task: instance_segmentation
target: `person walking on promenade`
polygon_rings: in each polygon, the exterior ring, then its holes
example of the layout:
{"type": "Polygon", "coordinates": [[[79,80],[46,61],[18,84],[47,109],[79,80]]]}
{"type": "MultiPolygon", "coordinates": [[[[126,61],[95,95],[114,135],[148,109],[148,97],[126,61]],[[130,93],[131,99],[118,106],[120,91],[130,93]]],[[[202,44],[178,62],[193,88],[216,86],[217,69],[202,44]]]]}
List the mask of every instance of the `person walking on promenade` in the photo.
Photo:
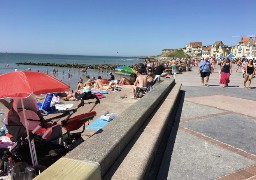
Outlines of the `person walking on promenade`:
{"type": "Polygon", "coordinates": [[[208,86],[209,77],[211,73],[211,65],[209,61],[209,58],[207,57],[206,56],[205,60],[200,62],[199,67],[201,77],[202,85],[204,86],[208,86]]]}
{"type": "Polygon", "coordinates": [[[251,83],[252,79],[255,75],[255,67],[253,63],[253,60],[250,60],[248,64],[246,65],[245,70],[244,85],[245,88],[246,86],[247,81],[249,81],[248,89],[249,88],[250,88],[251,83]]]}
{"type": "Polygon", "coordinates": [[[227,87],[229,82],[230,82],[230,76],[232,72],[232,64],[229,58],[227,58],[223,63],[221,67],[220,83],[221,84],[223,84],[223,87],[227,87]]]}
{"type": "Polygon", "coordinates": [[[239,72],[239,69],[241,71],[242,62],[241,59],[238,59],[237,63],[237,67],[236,72],[239,72]]]}

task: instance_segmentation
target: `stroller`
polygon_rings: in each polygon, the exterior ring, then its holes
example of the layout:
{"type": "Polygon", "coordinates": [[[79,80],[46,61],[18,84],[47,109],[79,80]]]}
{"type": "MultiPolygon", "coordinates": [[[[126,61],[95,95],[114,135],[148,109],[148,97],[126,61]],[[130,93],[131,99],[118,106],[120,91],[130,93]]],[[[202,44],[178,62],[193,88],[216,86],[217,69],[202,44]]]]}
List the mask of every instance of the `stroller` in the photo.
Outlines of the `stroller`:
{"type": "MultiPolygon", "coordinates": [[[[100,103],[99,99],[91,93],[84,93],[79,95],[80,103],[77,108],[65,111],[60,115],[50,119],[45,120],[37,114],[38,110],[34,103],[36,103],[34,99],[30,97],[22,100],[24,101],[24,110],[21,106],[20,99],[14,100],[13,106],[8,113],[6,127],[8,129],[8,133],[12,136],[11,140],[16,143],[9,149],[3,149],[0,152],[1,157],[0,167],[2,171],[2,175],[5,175],[11,172],[16,179],[22,179],[27,178],[27,168],[34,172],[38,170],[42,171],[58,160],[61,157],[71,150],[72,145],[79,139],[82,139],[81,135],[84,131],[86,122],[88,122],[97,114],[93,110],[96,105],[100,103]],[[79,108],[85,105],[84,101],[89,99],[96,99],[95,103],[88,113],[84,113],[73,117],[72,116],[79,108]],[[33,141],[35,146],[38,165],[32,168],[31,164],[34,164],[31,155],[28,141],[33,141]],[[30,139],[28,139],[25,126],[24,113],[26,116],[30,139]],[[83,126],[81,133],[76,131],[83,126]],[[12,162],[12,168],[9,167],[10,161],[12,162]],[[57,119],[64,117],[60,120],[60,124],[57,119]],[[63,135],[62,128],[66,131],[63,135]]],[[[92,101],[87,103],[93,103],[92,101]]]]}

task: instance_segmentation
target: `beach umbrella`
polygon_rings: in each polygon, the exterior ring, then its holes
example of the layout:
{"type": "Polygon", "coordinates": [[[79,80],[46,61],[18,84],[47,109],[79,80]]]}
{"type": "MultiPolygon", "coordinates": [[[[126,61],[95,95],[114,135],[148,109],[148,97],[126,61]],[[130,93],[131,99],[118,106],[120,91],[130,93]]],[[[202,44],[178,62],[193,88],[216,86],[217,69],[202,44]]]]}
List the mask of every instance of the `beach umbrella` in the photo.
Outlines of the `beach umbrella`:
{"type": "Polygon", "coordinates": [[[223,55],[221,53],[220,56],[217,58],[223,59],[223,55]]]}
{"type": "Polygon", "coordinates": [[[63,92],[69,90],[70,88],[69,86],[55,78],[51,76],[41,72],[22,71],[18,71],[16,72],[12,72],[0,75],[0,98],[9,98],[7,97],[13,98],[17,97],[22,98],[28,97],[32,94],[36,94],[37,95],[56,92],[63,92]]]}
{"type": "Polygon", "coordinates": [[[235,58],[235,55],[231,54],[230,54],[226,57],[231,58],[235,58]]]}
{"type": "Polygon", "coordinates": [[[122,73],[131,74],[135,73],[137,72],[133,69],[127,66],[125,66],[121,71],[122,73]]]}
{"type": "Polygon", "coordinates": [[[12,72],[0,75],[0,98],[21,98],[21,103],[23,110],[23,114],[25,121],[25,126],[28,138],[29,145],[32,163],[34,167],[38,164],[35,146],[34,141],[34,139],[30,140],[29,135],[28,124],[26,116],[24,109],[24,105],[23,98],[25,98],[31,95],[31,94],[35,94],[37,95],[56,92],[63,92],[69,90],[70,87],[64,83],[53,77],[44,73],[39,72],[21,71],[15,71],[17,72],[12,72]]]}

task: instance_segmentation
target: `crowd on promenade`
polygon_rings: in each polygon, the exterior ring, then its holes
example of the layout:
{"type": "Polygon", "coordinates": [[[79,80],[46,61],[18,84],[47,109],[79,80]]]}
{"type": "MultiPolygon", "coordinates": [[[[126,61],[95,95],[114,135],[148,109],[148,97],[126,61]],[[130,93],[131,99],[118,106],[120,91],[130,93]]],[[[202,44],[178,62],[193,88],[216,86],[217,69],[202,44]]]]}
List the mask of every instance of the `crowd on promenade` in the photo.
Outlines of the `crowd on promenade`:
{"type": "Polygon", "coordinates": [[[156,82],[160,81],[160,77],[164,75],[165,78],[171,78],[175,79],[176,75],[181,72],[188,71],[192,70],[193,67],[198,67],[201,80],[203,86],[208,86],[208,84],[211,73],[213,73],[217,66],[219,66],[220,72],[220,78],[219,82],[223,87],[227,87],[230,82],[230,76],[234,70],[233,64],[237,65],[236,71],[242,71],[244,80],[244,87],[250,87],[252,80],[255,75],[255,60],[249,60],[245,58],[241,59],[231,59],[225,58],[221,59],[215,58],[203,58],[199,59],[191,58],[171,58],[164,61],[147,59],[142,63],[137,64],[131,67],[137,72],[128,76],[117,79],[115,77],[114,72],[111,71],[107,72],[109,78],[102,78],[99,73],[98,79],[97,77],[87,75],[79,78],[76,89],[67,93],[67,96],[63,99],[66,100],[75,99],[75,94],[80,93],[87,92],[91,90],[105,90],[114,91],[120,86],[127,85],[131,85],[134,96],[140,91],[150,91],[156,82]]]}
{"type": "Polygon", "coordinates": [[[250,88],[252,80],[255,76],[256,67],[255,69],[256,60],[252,59],[248,59],[244,58],[240,59],[231,59],[227,58],[219,59],[211,59],[207,57],[203,59],[202,58],[198,65],[201,78],[202,85],[204,86],[208,86],[208,83],[211,73],[213,73],[216,66],[220,66],[220,77],[219,84],[224,85],[221,87],[227,87],[230,82],[230,76],[233,72],[233,64],[236,64],[237,67],[235,71],[237,72],[241,71],[242,72],[242,76],[244,79],[244,87],[246,88],[250,88]]]}

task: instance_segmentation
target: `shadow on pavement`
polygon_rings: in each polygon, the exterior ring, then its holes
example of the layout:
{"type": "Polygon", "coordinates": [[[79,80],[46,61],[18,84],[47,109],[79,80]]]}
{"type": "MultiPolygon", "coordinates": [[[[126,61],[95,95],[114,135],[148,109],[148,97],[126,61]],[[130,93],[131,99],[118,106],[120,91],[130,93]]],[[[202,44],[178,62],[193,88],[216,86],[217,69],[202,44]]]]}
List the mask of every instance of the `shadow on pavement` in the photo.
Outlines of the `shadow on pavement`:
{"type": "Polygon", "coordinates": [[[162,160],[160,168],[158,172],[157,178],[155,178],[161,180],[163,179],[167,179],[168,175],[169,168],[171,164],[171,161],[173,150],[175,143],[176,138],[179,126],[181,115],[183,107],[185,96],[185,91],[182,90],[181,93],[181,97],[179,103],[177,112],[175,117],[175,121],[171,130],[171,131],[166,148],[165,149],[164,155],[162,160]]]}

